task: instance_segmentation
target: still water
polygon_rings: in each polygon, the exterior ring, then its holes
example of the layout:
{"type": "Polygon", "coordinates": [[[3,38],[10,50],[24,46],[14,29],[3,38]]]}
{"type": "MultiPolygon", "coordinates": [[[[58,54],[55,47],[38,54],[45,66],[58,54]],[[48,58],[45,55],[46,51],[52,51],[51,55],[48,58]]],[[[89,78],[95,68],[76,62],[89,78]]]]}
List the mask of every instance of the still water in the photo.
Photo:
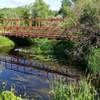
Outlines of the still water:
{"type": "MultiPolygon", "coordinates": [[[[0,87],[2,87],[2,82],[5,82],[6,84],[6,89],[9,90],[10,90],[12,85],[14,86],[15,90],[15,94],[18,94],[16,95],[21,96],[29,99],[30,98],[36,98],[36,100],[50,100],[50,96],[49,93],[52,87],[54,81],[62,79],[63,79],[67,78],[64,76],[49,72],[45,70],[40,70],[35,68],[34,66],[30,67],[26,65],[25,67],[23,64],[15,63],[11,61],[10,62],[5,60],[0,59],[0,87]]],[[[1,53],[0,56],[0,58],[2,58],[2,57],[7,59],[11,58],[15,59],[17,58],[13,58],[16,56],[1,53]]],[[[17,56],[20,60],[19,62],[22,63],[23,61],[23,59],[22,58],[17,56]]],[[[26,59],[27,63],[29,63],[29,61],[30,60],[26,59]]],[[[32,62],[35,63],[38,65],[38,62],[32,62]]]]}

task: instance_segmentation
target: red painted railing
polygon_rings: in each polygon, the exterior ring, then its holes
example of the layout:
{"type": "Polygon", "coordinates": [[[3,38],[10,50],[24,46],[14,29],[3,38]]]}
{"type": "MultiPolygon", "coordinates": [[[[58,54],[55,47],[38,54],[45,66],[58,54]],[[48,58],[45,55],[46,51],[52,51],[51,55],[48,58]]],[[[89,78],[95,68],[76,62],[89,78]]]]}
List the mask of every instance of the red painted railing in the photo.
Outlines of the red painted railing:
{"type": "Polygon", "coordinates": [[[67,38],[71,37],[75,38],[75,36],[70,35],[72,34],[68,35],[64,35],[63,32],[64,34],[64,30],[61,26],[61,25],[64,20],[62,18],[58,18],[46,19],[36,18],[38,19],[0,19],[0,34],[3,35],[11,36],[22,37],[31,37],[42,38],[46,37],[51,38],[66,37],[67,38]]]}

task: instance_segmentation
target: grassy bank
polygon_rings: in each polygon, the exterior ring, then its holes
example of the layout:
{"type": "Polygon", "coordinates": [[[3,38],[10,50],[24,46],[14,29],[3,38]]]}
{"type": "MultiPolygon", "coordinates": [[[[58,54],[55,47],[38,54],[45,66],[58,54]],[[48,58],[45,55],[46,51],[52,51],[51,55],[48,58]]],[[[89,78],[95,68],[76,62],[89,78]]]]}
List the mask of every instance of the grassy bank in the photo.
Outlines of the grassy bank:
{"type": "Polygon", "coordinates": [[[5,47],[14,46],[15,45],[13,41],[12,42],[9,38],[2,36],[0,36],[0,47],[5,47]]]}

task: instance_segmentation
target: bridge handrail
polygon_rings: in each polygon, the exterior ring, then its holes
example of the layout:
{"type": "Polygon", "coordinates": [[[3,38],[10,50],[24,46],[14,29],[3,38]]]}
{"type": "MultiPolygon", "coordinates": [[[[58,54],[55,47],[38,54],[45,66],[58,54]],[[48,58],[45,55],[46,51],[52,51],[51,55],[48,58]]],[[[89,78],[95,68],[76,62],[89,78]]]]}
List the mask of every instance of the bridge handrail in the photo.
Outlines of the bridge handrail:
{"type": "Polygon", "coordinates": [[[64,19],[62,18],[44,18],[46,19],[40,18],[27,18],[29,19],[23,18],[0,18],[0,20],[11,21],[20,21],[20,20],[24,21],[28,20],[37,21],[64,21],[64,19]]]}

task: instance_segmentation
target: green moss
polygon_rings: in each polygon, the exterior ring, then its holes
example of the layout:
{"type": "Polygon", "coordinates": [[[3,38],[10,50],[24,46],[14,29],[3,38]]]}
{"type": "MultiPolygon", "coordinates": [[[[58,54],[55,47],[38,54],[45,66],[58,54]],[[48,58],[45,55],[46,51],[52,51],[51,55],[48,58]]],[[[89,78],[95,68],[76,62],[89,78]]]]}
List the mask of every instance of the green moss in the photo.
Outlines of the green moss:
{"type": "Polygon", "coordinates": [[[2,36],[0,36],[0,47],[3,47],[14,46],[14,42],[9,39],[9,38],[2,36]]]}

